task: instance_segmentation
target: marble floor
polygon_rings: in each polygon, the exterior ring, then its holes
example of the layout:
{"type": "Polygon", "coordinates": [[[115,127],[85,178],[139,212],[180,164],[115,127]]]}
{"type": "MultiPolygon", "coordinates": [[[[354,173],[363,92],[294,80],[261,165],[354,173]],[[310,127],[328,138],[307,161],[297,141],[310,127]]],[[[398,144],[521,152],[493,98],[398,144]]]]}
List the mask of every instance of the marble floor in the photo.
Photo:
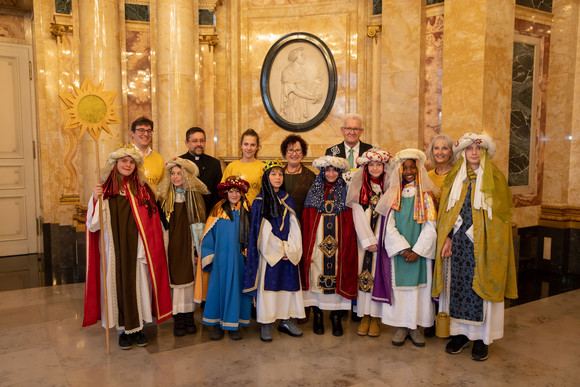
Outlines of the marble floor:
{"type": "Polygon", "coordinates": [[[111,331],[111,354],[107,356],[104,330],[97,326],[81,328],[84,284],[71,284],[0,292],[0,386],[104,386],[242,385],[277,386],[293,385],[356,386],[412,386],[449,385],[576,386],[580,384],[580,290],[574,290],[505,309],[505,337],[490,346],[488,361],[480,362],[471,361],[469,348],[456,356],[444,353],[446,340],[431,337],[424,348],[414,347],[408,340],[403,347],[393,347],[390,342],[393,329],[383,325],[382,335],[376,338],[356,336],[357,323],[345,321],[345,336],[335,338],[329,331],[330,323],[326,315],[327,333],[321,336],[312,334],[312,323],[306,324],[304,337],[293,338],[274,330],[274,342],[264,343],[259,340],[259,327],[254,321],[249,328],[243,328],[244,339],[234,342],[227,335],[220,341],[209,341],[208,329],[199,324],[199,313],[195,313],[199,329],[197,334],[179,338],[173,337],[171,321],[145,327],[150,343],[147,347],[122,351],[117,347],[117,334],[111,331]]]}

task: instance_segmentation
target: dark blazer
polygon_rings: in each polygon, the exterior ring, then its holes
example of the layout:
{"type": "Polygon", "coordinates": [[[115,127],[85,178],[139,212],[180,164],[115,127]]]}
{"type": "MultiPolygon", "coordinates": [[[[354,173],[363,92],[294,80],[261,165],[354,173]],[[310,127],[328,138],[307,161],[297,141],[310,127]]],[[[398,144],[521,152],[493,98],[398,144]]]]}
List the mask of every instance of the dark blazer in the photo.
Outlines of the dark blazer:
{"type": "Polygon", "coordinates": [[[206,217],[220,198],[217,191],[217,186],[220,182],[222,178],[221,164],[217,159],[208,155],[204,154],[200,156],[199,160],[195,160],[196,157],[187,152],[179,157],[193,161],[198,166],[200,175],[199,178],[207,187],[210,192],[208,195],[203,195],[203,197],[206,209],[206,217]]]}
{"type": "MultiPolygon", "coordinates": [[[[362,155],[365,152],[372,148],[372,145],[360,141],[359,152],[358,156],[357,157],[362,155]]],[[[339,150],[338,157],[347,158],[344,141],[334,146],[338,146],[339,150]]],[[[332,155],[332,150],[331,152],[332,147],[330,147],[326,149],[325,155],[332,155]]]]}

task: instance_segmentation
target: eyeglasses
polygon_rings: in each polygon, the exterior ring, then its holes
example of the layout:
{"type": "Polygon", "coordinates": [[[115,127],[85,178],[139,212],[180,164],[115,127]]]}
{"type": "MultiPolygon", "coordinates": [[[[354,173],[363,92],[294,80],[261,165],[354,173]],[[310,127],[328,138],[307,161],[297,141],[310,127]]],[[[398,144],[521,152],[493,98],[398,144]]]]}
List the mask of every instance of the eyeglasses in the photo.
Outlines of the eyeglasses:
{"type": "Polygon", "coordinates": [[[153,129],[146,129],[139,128],[135,129],[135,131],[142,135],[145,134],[149,134],[150,136],[153,132],[153,129]]]}
{"type": "Polygon", "coordinates": [[[289,153],[302,154],[302,149],[287,149],[287,151],[285,152],[289,153]]]}
{"type": "Polygon", "coordinates": [[[360,128],[346,127],[342,127],[342,129],[348,132],[352,131],[353,132],[357,133],[362,131],[364,129],[360,128]]]}

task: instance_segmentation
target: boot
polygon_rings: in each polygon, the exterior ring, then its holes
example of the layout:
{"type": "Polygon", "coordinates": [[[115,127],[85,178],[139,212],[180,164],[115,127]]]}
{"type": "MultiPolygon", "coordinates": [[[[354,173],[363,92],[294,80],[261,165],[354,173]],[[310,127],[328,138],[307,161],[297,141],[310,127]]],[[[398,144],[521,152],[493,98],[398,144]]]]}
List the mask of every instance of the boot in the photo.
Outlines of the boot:
{"type": "Polygon", "coordinates": [[[368,332],[368,336],[373,337],[377,337],[379,336],[381,332],[380,327],[380,322],[381,324],[380,318],[374,317],[373,316],[370,320],[370,324],[368,332]]]}
{"type": "Polygon", "coordinates": [[[180,337],[186,335],[185,316],[184,314],[181,313],[173,315],[174,323],[174,336],[180,337]]]}
{"type": "Polygon", "coordinates": [[[332,334],[335,336],[341,336],[343,335],[343,331],[340,311],[331,311],[330,316],[331,321],[332,325],[332,334]]]}
{"type": "Polygon", "coordinates": [[[365,315],[362,319],[358,328],[357,333],[358,335],[363,336],[367,335],[369,332],[369,327],[370,321],[371,319],[369,315],[365,315]]]}
{"type": "Polygon", "coordinates": [[[314,333],[320,335],[324,334],[323,313],[318,307],[312,307],[313,311],[313,329],[314,333]]]}
{"type": "Polygon", "coordinates": [[[185,325],[187,334],[194,334],[197,332],[197,328],[194,321],[194,312],[189,312],[184,314],[185,318],[185,325]]]}

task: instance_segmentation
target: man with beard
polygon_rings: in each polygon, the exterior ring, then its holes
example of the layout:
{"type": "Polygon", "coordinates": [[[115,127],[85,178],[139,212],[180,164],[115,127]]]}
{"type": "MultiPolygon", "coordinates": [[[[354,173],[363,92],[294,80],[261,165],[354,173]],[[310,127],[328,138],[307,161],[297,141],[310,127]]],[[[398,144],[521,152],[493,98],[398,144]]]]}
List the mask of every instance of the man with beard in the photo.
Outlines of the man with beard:
{"type": "Polygon", "coordinates": [[[199,127],[191,127],[186,133],[186,139],[185,143],[189,151],[179,157],[193,161],[199,167],[199,179],[206,185],[211,194],[203,195],[207,215],[216,203],[220,200],[217,190],[217,186],[221,180],[222,176],[221,166],[219,160],[204,153],[206,141],[206,136],[204,130],[199,127]]]}

